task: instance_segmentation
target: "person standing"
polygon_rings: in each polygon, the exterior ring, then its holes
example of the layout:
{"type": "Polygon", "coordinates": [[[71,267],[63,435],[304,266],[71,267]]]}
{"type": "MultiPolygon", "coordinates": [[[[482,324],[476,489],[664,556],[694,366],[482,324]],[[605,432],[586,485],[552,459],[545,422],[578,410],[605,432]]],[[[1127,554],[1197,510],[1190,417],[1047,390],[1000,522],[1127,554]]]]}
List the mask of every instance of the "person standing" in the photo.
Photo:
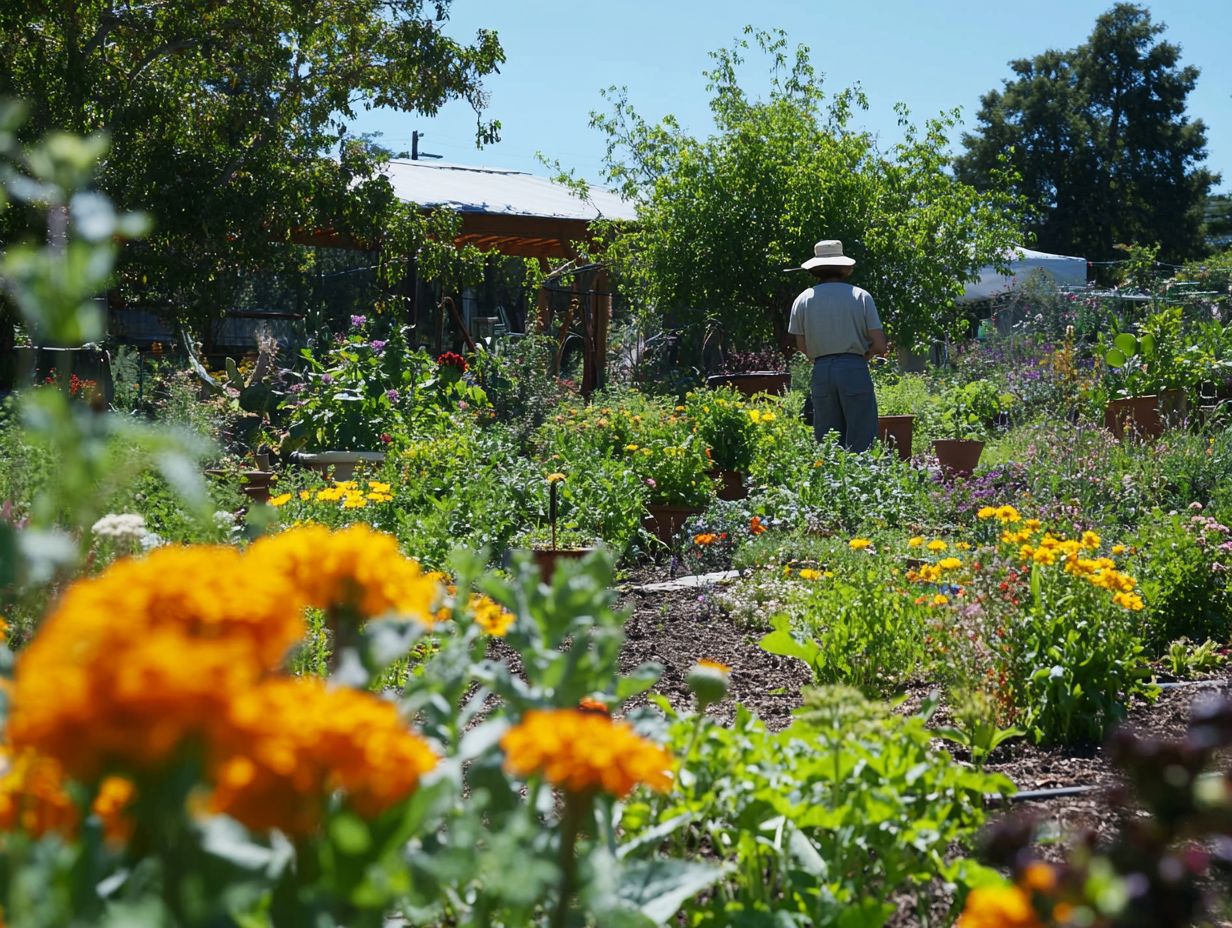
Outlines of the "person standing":
{"type": "Polygon", "coordinates": [[[871,294],[846,282],[856,262],[843,254],[841,241],[827,240],[816,243],[813,257],[801,264],[818,282],[800,294],[792,305],[788,330],[795,338],[796,347],[814,361],[811,382],[814,437],[820,442],[829,431],[837,431],[842,448],[860,453],[870,448],[877,435],[877,404],[868,362],[873,356],[885,354],[889,346],[871,294]]]}

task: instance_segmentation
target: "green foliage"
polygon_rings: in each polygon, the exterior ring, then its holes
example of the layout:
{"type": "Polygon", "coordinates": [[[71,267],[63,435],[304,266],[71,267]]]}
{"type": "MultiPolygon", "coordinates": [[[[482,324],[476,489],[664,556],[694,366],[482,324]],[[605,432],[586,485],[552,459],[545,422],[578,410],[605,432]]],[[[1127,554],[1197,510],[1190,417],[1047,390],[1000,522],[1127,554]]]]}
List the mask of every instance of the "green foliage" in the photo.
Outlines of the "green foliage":
{"type": "MultiPolygon", "coordinates": [[[[100,189],[122,209],[148,209],[156,228],[146,245],[124,251],[117,285],[134,302],[168,307],[176,316],[208,321],[230,305],[253,273],[279,270],[300,273],[308,256],[288,243],[317,235],[364,243],[384,239],[387,260],[403,272],[403,257],[421,250],[430,277],[445,276],[441,263],[455,261],[451,235],[440,236],[457,217],[424,215],[397,202],[379,170],[381,155],[347,131],[360,106],[381,106],[408,113],[434,114],[450,99],[465,99],[480,114],[487,103],[483,82],[505,59],[495,33],[481,29],[469,45],[445,35],[450,2],[333,0],[308,7],[265,0],[243,4],[189,0],[176,4],[120,5],[94,0],[74,5],[6,4],[0,11],[0,94],[30,100],[32,137],[54,130],[109,134],[114,144],[99,180],[100,189]]],[[[94,294],[106,277],[82,266],[92,279],[63,296],[71,302],[94,294]]],[[[477,141],[494,141],[500,123],[477,121],[477,141]]],[[[93,336],[79,329],[72,334],[77,343],[93,336]]]]}
{"type": "Polygon", "coordinates": [[[678,791],[662,804],[630,803],[623,819],[634,841],[665,840],[679,850],[705,846],[725,864],[729,875],[708,896],[685,903],[688,924],[702,926],[753,924],[880,927],[896,909],[889,899],[902,892],[921,893],[920,909],[927,909],[931,881],[937,876],[964,886],[979,868],[948,852],[969,842],[983,819],[983,795],[1011,790],[1009,781],[964,768],[930,747],[931,735],[921,716],[899,716],[882,704],[867,702],[854,690],[838,687],[806,691],[799,718],[785,731],[773,733],[741,707],[731,727],[709,725],[699,730],[693,719],[672,716],[671,739],[684,758],[688,772],[678,791]]]}
{"type": "Polygon", "coordinates": [[[995,385],[987,380],[977,380],[951,387],[941,396],[941,427],[948,437],[962,439],[983,439],[987,434],[995,418],[999,413],[1008,411],[1014,403],[1014,395],[998,391],[995,385]]]}
{"type": "Polygon", "coordinates": [[[951,693],[952,725],[935,729],[937,735],[964,747],[969,751],[972,763],[981,768],[991,753],[1008,740],[1025,735],[1025,731],[1014,726],[1003,728],[998,725],[999,709],[988,694],[977,689],[955,691],[951,693]]]}
{"type": "Polygon", "coordinates": [[[1183,680],[1198,679],[1213,676],[1225,666],[1228,659],[1215,640],[1208,639],[1198,646],[1187,638],[1183,637],[1172,642],[1164,655],[1167,667],[1174,676],[1183,680]]]}
{"type": "Polygon", "coordinates": [[[750,410],[740,394],[730,387],[724,387],[715,390],[693,391],[685,395],[684,412],[696,426],[698,435],[708,448],[713,467],[746,473],[752,461],[754,442],[754,429],[750,417],[750,410]]]}
{"type": "Polygon", "coordinates": [[[871,136],[850,127],[855,113],[867,103],[854,88],[827,97],[805,47],[789,50],[784,33],[748,30],[731,48],[716,51],[706,76],[717,133],[705,139],[688,135],[670,115],[654,126],[637,114],[621,88],[607,91],[610,114],[592,114],[592,124],[608,138],[607,176],[629,199],[640,201],[637,227],[612,232],[605,252],[648,314],[665,313],[700,346],[711,329],[718,328],[736,344],[786,343],[787,310],[807,281],[800,275],[782,271],[806,258],[819,238],[838,238],[858,261],[853,281],[871,290],[891,337],[905,347],[958,331],[961,317],[954,308],[965,281],[981,265],[997,262],[1018,233],[1016,201],[996,191],[1002,177],[993,171],[994,190],[983,194],[952,179],[945,154],[955,114],[943,114],[917,131],[900,110],[906,137],[888,154],[879,153],[871,136]],[[754,99],[739,81],[750,45],[771,61],[770,89],[765,99],[754,99]]]}
{"type": "Polygon", "coordinates": [[[1012,187],[1038,211],[1029,228],[1043,250],[1102,260],[1116,259],[1115,244],[1123,242],[1159,242],[1163,261],[1179,261],[1203,253],[1201,206],[1217,177],[1201,166],[1206,156],[1206,126],[1186,116],[1186,100],[1198,81],[1198,68],[1180,65],[1180,47],[1160,39],[1165,25],[1153,21],[1148,7],[1121,2],[1099,17],[1086,43],[1068,51],[1049,50],[1032,58],[1009,62],[1013,77],[982,98],[977,132],[963,136],[967,153],[957,161],[957,176],[979,187],[989,184],[988,173],[1009,163],[1019,176],[1012,187]]]}

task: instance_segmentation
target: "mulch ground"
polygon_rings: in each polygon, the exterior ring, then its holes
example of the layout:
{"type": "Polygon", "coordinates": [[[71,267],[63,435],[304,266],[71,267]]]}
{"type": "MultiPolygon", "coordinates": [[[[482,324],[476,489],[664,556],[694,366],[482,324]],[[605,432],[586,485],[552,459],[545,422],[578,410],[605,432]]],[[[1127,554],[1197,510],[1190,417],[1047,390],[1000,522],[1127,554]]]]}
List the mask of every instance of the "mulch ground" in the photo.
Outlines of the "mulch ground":
{"type": "MultiPolygon", "coordinates": [[[[709,712],[720,721],[730,721],[735,704],[743,704],[774,730],[787,726],[800,702],[800,688],[811,684],[811,671],[800,661],[763,652],[757,642],[770,628],[739,627],[712,603],[712,588],[659,591],[640,590],[641,584],[665,579],[664,572],[646,568],[626,580],[620,604],[630,611],[621,671],[628,672],[646,660],[662,664],[664,673],[653,691],[664,695],[674,707],[686,709],[693,703],[684,679],[690,667],[701,658],[722,662],[732,668],[729,695],[709,712]]],[[[1100,744],[1040,749],[1019,738],[999,748],[985,768],[1007,775],[1022,792],[1064,787],[1099,787],[1098,791],[1015,804],[1030,811],[1059,839],[1040,848],[1045,857],[1061,858],[1067,837],[1090,829],[1103,838],[1113,833],[1122,813],[1112,811],[1102,791],[1118,782],[1100,744]]],[[[1126,724],[1137,733],[1163,738],[1179,737],[1185,733],[1192,705],[1196,700],[1232,696],[1232,677],[1226,676],[1202,684],[1165,690],[1155,702],[1132,705],[1126,724]]],[[[933,688],[924,681],[909,688],[899,711],[914,711],[933,688]]],[[[892,923],[904,927],[920,923],[911,915],[892,923]]]]}

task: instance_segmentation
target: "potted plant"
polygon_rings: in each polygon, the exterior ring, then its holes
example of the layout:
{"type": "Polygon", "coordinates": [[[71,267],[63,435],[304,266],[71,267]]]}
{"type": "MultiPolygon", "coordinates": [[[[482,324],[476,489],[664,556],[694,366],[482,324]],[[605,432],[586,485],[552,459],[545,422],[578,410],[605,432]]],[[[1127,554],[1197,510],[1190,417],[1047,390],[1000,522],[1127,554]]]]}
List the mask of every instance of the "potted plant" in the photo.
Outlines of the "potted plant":
{"type": "Polygon", "coordinates": [[[1160,436],[1164,429],[1164,420],[1160,413],[1160,382],[1153,364],[1159,351],[1155,337],[1148,333],[1138,337],[1126,331],[1114,336],[1112,345],[1103,356],[1109,373],[1107,385],[1111,394],[1105,409],[1105,426],[1119,438],[1134,437],[1140,439],[1151,439],[1160,436]]]}
{"type": "Polygon", "coordinates": [[[762,393],[783,394],[790,388],[791,374],[785,370],[785,359],[781,353],[773,350],[756,352],[728,352],[723,360],[722,371],[707,378],[707,386],[712,388],[729,387],[749,397],[762,393]]]}
{"type": "Polygon", "coordinates": [[[551,584],[558,561],[580,559],[594,552],[593,537],[583,533],[573,524],[559,526],[559,501],[560,487],[566,478],[565,474],[557,472],[547,475],[549,503],[547,532],[542,527],[527,533],[522,540],[530,547],[531,555],[543,581],[551,584]]]}
{"type": "Polygon", "coordinates": [[[942,397],[941,423],[951,437],[934,440],[933,448],[944,471],[952,475],[969,476],[978,464],[989,425],[1007,405],[1007,398],[998,392],[993,384],[985,380],[977,380],[950,388],[942,397]]]}
{"type": "Polygon", "coordinates": [[[701,513],[713,497],[713,486],[706,473],[709,465],[704,446],[694,433],[682,439],[676,439],[669,435],[652,439],[646,446],[628,446],[629,463],[648,490],[647,506],[648,516],[644,522],[644,528],[668,545],[689,517],[701,513]]]}
{"type": "Polygon", "coordinates": [[[717,494],[720,499],[731,501],[745,498],[748,492],[744,481],[753,457],[754,441],[750,411],[741,394],[730,386],[722,386],[710,391],[688,393],[685,398],[684,411],[697,429],[696,434],[706,446],[706,452],[711,465],[707,473],[716,482],[717,494]]]}

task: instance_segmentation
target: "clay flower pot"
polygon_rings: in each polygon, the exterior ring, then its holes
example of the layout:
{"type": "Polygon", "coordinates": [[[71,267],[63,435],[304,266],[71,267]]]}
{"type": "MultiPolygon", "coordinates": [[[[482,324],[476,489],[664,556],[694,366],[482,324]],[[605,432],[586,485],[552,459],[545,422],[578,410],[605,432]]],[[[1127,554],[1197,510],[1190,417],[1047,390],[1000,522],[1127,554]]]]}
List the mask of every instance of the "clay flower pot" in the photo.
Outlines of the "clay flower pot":
{"type": "Polygon", "coordinates": [[[1164,429],[1164,421],[1160,413],[1160,397],[1153,394],[1119,399],[1108,401],[1105,412],[1105,426],[1119,439],[1134,438],[1140,440],[1154,439],[1160,436],[1164,429]]]}
{"type": "Polygon", "coordinates": [[[382,464],[386,456],[383,452],[367,451],[323,451],[315,453],[297,452],[291,456],[293,462],[327,476],[331,474],[335,481],[344,481],[352,479],[357,464],[361,463],[382,464]]]}
{"type": "Polygon", "coordinates": [[[568,548],[548,548],[535,548],[531,550],[532,558],[544,583],[551,584],[558,562],[565,560],[580,560],[597,550],[592,547],[568,548]]]}
{"type": "Polygon", "coordinates": [[[720,468],[715,468],[707,472],[707,476],[717,481],[717,495],[719,499],[727,501],[735,501],[747,498],[748,490],[744,484],[745,475],[737,471],[720,468]]]}
{"type": "Polygon", "coordinates": [[[643,521],[644,528],[665,544],[669,545],[688,519],[693,516],[700,514],[703,510],[697,507],[671,505],[649,504],[647,507],[649,514],[643,521]]]}
{"type": "Polygon", "coordinates": [[[912,448],[914,415],[888,415],[878,417],[878,431],[879,437],[883,444],[897,451],[898,455],[904,460],[909,460],[912,453],[912,448]]]}
{"type": "Polygon", "coordinates": [[[933,448],[944,472],[949,475],[970,476],[978,464],[984,445],[984,441],[965,439],[939,439],[933,441],[933,448]]]}
{"type": "Polygon", "coordinates": [[[763,372],[713,375],[707,378],[707,386],[711,388],[729,386],[746,396],[751,397],[760,393],[785,394],[790,386],[790,374],[785,372],[763,372]]]}

